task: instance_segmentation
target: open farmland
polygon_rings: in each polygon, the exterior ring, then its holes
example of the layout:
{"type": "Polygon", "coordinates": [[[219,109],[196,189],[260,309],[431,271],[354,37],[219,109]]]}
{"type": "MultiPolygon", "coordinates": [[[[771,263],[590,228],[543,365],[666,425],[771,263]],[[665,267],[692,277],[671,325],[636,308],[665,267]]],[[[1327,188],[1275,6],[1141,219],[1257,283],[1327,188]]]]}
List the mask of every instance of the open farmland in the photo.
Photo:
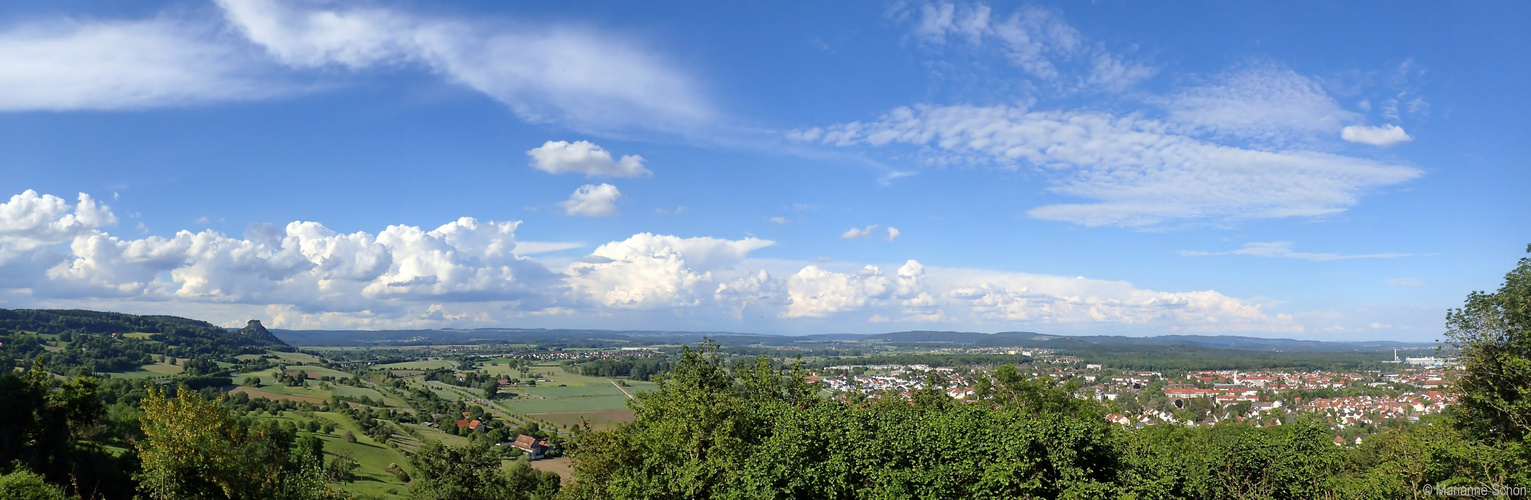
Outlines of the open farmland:
{"type": "Polygon", "coordinates": [[[272,351],[267,354],[272,355],[283,361],[291,363],[317,363],[321,361],[318,357],[311,354],[299,352],[292,352],[272,351]]]}
{"type": "Polygon", "coordinates": [[[444,360],[420,360],[418,361],[413,361],[385,364],[373,366],[372,369],[383,370],[423,370],[449,368],[456,366],[455,362],[444,360]]]}
{"type": "Polygon", "coordinates": [[[139,370],[127,372],[110,372],[106,374],[116,378],[137,379],[152,378],[175,375],[183,372],[183,366],[187,359],[177,359],[175,364],[171,364],[167,362],[157,362],[141,366],[139,370]]]}
{"type": "Polygon", "coordinates": [[[315,379],[323,377],[346,378],[352,377],[348,373],[320,366],[306,365],[289,365],[285,368],[289,375],[295,375],[299,370],[307,373],[309,379],[315,379]]]}
{"type": "Polygon", "coordinates": [[[627,409],[615,410],[583,411],[564,413],[544,413],[528,414],[528,416],[550,423],[561,428],[576,426],[582,417],[595,429],[605,429],[621,423],[634,421],[634,415],[632,411],[627,409]]]}
{"type": "Polygon", "coordinates": [[[514,412],[531,415],[552,413],[597,412],[626,409],[625,396],[619,395],[613,396],[594,396],[548,399],[535,399],[531,398],[497,401],[500,405],[514,412]]]}

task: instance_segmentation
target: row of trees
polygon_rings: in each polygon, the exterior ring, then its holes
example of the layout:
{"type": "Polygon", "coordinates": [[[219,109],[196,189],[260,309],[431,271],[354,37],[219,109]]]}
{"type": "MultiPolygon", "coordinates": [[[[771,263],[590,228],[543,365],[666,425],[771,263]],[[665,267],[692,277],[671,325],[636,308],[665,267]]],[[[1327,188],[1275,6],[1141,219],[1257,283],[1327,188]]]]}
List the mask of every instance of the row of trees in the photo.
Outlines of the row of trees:
{"type": "Polygon", "coordinates": [[[585,376],[608,378],[627,378],[646,381],[657,375],[667,372],[672,366],[672,362],[664,358],[620,358],[616,359],[600,359],[581,362],[576,365],[565,366],[575,366],[578,374],[585,376]]]}

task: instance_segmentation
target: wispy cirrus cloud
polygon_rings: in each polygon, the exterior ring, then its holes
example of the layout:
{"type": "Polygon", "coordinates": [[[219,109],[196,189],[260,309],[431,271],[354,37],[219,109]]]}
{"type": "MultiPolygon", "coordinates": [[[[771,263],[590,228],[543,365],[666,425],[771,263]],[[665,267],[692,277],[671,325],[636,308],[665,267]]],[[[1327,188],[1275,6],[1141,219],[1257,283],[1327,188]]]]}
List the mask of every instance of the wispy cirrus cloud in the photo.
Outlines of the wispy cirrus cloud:
{"type": "Polygon", "coordinates": [[[1183,256],[1197,256],[1240,255],[1262,257],[1299,259],[1319,262],[1339,260],[1362,259],[1386,259],[1415,256],[1415,254],[1405,253],[1345,254],[1305,252],[1299,252],[1294,250],[1295,245],[1291,242],[1257,242],[1245,244],[1243,248],[1236,250],[1221,252],[1193,251],[1183,250],[1178,253],[1183,256]]]}
{"type": "Polygon", "coordinates": [[[643,50],[638,42],[592,30],[561,25],[542,26],[499,24],[422,16],[384,7],[297,4],[278,0],[217,0],[230,24],[281,63],[296,68],[336,67],[357,70],[388,66],[425,67],[450,81],[469,87],[501,102],[529,121],[557,123],[585,130],[603,131],[623,127],[673,130],[693,126],[714,116],[711,107],[703,98],[700,86],[654,52],[643,50]]]}
{"type": "Polygon", "coordinates": [[[292,92],[299,87],[269,73],[276,65],[263,61],[260,54],[219,31],[215,22],[165,16],[151,19],[124,21],[90,21],[52,20],[8,27],[0,32],[0,111],[124,110],[267,98],[292,92]]]}
{"type": "Polygon", "coordinates": [[[1266,144],[1281,145],[1332,133],[1359,119],[1359,115],[1340,106],[1315,80],[1274,64],[1265,63],[1253,65],[1219,74],[1206,83],[1179,90],[1165,97],[1155,97],[1149,99],[1166,111],[1166,122],[1182,133],[1191,134],[1203,133],[1218,136],[1247,139],[1266,144]]]}
{"type": "Polygon", "coordinates": [[[917,40],[929,47],[945,48],[961,46],[973,51],[995,53],[1018,68],[1042,86],[1063,92],[1096,91],[1119,92],[1155,75],[1158,70],[1149,65],[1127,59],[1106,48],[1105,44],[1091,39],[1069,24],[1056,12],[1036,7],[1023,7],[1010,12],[996,12],[994,8],[984,3],[919,2],[898,4],[889,15],[894,19],[906,23],[917,40]]]}
{"type": "Polygon", "coordinates": [[[1200,221],[1225,224],[1251,219],[1323,216],[1343,212],[1371,193],[1421,177],[1423,170],[1400,162],[1333,153],[1342,134],[1350,140],[1382,140],[1374,134],[1354,126],[1364,117],[1339,105],[1319,80],[1276,63],[1244,63],[1212,76],[1178,75],[1181,86],[1155,95],[1139,88],[1078,109],[1068,97],[1082,89],[1123,90],[1157,73],[1152,67],[1112,52],[1049,10],[1026,7],[1004,14],[984,3],[915,2],[897,6],[891,13],[921,45],[951,59],[963,59],[963,51],[998,52],[1039,85],[1004,96],[983,95],[975,101],[1005,104],[927,103],[896,107],[879,117],[787,131],[785,138],[801,143],[887,152],[888,157],[931,165],[983,165],[1026,170],[1053,194],[1082,200],[1041,204],[1025,210],[1030,217],[1086,225],[1150,229],[1200,221]],[[1114,82],[1091,86],[1090,81],[1114,82]]]}
{"type": "Polygon", "coordinates": [[[294,2],[282,0],[216,0],[224,19],[164,15],[149,19],[89,21],[41,19],[0,30],[0,111],[141,109],[263,99],[316,89],[338,80],[334,75],[386,68],[428,72],[481,93],[507,106],[523,119],[597,133],[633,129],[667,132],[685,131],[716,117],[701,85],[654,50],[645,49],[639,41],[595,29],[559,23],[537,24],[435,17],[384,6],[294,2]]]}
{"type": "Polygon", "coordinates": [[[1040,206],[1026,212],[1033,217],[1096,226],[1148,227],[1172,220],[1214,219],[1218,220],[1318,216],[1340,212],[1355,204],[1366,191],[1411,180],[1423,174],[1418,168],[1326,153],[1305,151],[1267,151],[1228,145],[1175,132],[1172,124],[1135,115],[1122,116],[1100,111],[1033,110],[1022,106],[919,105],[897,108],[872,122],[856,122],[789,132],[790,139],[843,147],[913,146],[926,161],[939,164],[986,164],[1009,168],[1028,166],[1051,180],[1050,192],[1094,201],[1040,206]]]}

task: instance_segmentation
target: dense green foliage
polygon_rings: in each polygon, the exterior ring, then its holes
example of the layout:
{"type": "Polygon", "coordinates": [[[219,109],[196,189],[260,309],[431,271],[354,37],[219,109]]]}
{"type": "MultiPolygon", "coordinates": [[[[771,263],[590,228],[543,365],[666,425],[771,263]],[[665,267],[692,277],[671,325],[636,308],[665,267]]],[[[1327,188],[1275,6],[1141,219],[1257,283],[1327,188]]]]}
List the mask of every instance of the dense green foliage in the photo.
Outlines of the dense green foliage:
{"type": "Polygon", "coordinates": [[[47,483],[43,477],[27,470],[21,470],[0,476],[0,498],[12,500],[65,500],[69,498],[60,487],[47,483]]]}
{"type": "Polygon", "coordinates": [[[0,373],[0,467],[0,471],[16,468],[32,471],[54,484],[67,484],[77,493],[94,494],[96,498],[129,498],[132,488],[127,472],[134,468],[130,460],[119,459],[104,451],[98,444],[81,442],[83,437],[100,423],[106,411],[97,393],[99,382],[90,378],[79,378],[59,384],[39,361],[24,374],[0,373]]]}
{"type": "Polygon", "coordinates": [[[326,495],[321,448],[317,456],[311,448],[292,453],[296,432],[270,421],[253,424],[237,420],[217,401],[209,401],[182,385],[173,398],[152,387],[142,403],[144,439],[137,444],[137,451],[144,470],[139,476],[141,489],[150,497],[158,499],[201,498],[208,499],[315,499],[326,495]]]}
{"type": "MultiPolygon", "coordinates": [[[[1469,295],[1463,307],[1449,311],[1447,318],[1447,337],[1449,345],[1457,350],[1467,371],[1455,382],[1460,392],[1457,409],[1459,427],[1469,435],[1507,448],[1520,460],[1522,471],[1531,470],[1531,452],[1524,443],[1531,430],[1531,258],[1522,258],[1515,269],[1508,273],[1501,288],[1494,293],[1474,292],[1469,295]]],[[[1531,472],[1523,472],[1528,478],[1531,472]]]]}
{"type": "Polygon", "coordinates": [[[409,491],[409,498],[420,500],[526,500],[551,498],[559,492],[560,478],[554,473],[538,471],[518,462],[507,471],[500,471],[500,459],[483,446],[449,447],[435,441],[422,446],[410,460],[417,471],[409,491]]]}
{"type": "Polygon", "coordinates": [[[1129,498],[1208,499],[1404,498],[1419,495],[1427,486],[1520,484],[1519,462],[1495,444],[1467,438],[1446,420],[1385,431],[1359,447],[1337,446],[1326,427],[1308,419],[1266,429],[1234,422],[1208,427],[1163,426],[1132,430],[1106,422],[1104,406],[1078,395],[1074,383],[1030,378],[1008,364],[978,382],[976,403],[949,399],[934,378],[906,399],[892,395],[870,400],[842,402],[820,398],[805,382],[801,370],[778,371],[766,357],[726,369],[715,344],[685,350],[674,370],[631,404],[637,420],[605,431],[583,430],[573,442],[575,482],[563,491],[568,498],[1129,498]]]}

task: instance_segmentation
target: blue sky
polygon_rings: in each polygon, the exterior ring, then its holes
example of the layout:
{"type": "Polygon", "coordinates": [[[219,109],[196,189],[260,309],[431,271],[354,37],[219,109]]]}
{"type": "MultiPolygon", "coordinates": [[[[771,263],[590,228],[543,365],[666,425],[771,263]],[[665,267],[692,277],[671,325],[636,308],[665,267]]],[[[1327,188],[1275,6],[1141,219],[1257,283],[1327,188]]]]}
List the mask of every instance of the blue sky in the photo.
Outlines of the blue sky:
{"type": "Polygon", "coordinates": [[[221,0],[210,2],[12,2],[0,10],[0,307],[73,307],[184,315],[236,326],[253,317],[284,328],[582,327],[805,333],[925,329],[1093,334],[1233,334],[1329,340],[1438,338],[1443,316],[1472,290],[1494,289],[1531,241],[1528,154],[1526,5],[1508,2],[1453,6],[1383,3],[1261,5],[1185,2],[1167,5],[959,3],[577,4],[221,0]]]}

